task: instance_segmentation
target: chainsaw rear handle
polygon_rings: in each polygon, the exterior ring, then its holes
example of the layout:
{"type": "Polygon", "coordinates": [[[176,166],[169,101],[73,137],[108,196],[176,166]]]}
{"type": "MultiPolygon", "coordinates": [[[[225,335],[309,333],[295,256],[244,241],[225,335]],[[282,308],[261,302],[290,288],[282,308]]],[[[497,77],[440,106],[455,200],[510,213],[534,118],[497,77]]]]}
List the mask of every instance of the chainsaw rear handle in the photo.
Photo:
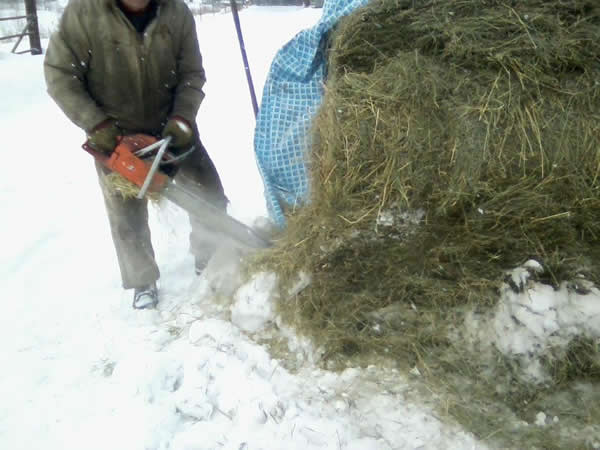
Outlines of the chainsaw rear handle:
{"type": "Polygon", "coordinates": [[[86,141],[82,146],[83,149],[90,154],[98,161],[104,164],[104,162],[108,160],[111,156],[104,152],[97,150],[90,145],[89,146],[89,141],[86,141]]]}

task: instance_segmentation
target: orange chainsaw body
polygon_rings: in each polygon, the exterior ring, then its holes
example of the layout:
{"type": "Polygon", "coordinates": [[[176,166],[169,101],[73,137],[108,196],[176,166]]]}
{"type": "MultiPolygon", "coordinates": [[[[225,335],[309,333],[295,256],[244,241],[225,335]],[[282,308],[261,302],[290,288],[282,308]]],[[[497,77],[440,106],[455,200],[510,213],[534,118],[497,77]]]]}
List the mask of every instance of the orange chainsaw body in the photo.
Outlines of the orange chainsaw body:
{"type": "MultiPolygon", "coordinates": [[[[105,166],[109,169],[119,174],[137,186],[142,187],[150,169],[151,165],[151,161],[146,161],[134,155],[134,153],[158,141],[152,136],[141,134],[127,135],[121,139],[113,152],[108,156],[101,154],[90,147],[86,143],[84,146],[85,150],[91,153],[105,166]]],[[[156,192],[161,191],[169,180],[168,176],[158,170],[154,175],[147,192],[156,192]]]]}

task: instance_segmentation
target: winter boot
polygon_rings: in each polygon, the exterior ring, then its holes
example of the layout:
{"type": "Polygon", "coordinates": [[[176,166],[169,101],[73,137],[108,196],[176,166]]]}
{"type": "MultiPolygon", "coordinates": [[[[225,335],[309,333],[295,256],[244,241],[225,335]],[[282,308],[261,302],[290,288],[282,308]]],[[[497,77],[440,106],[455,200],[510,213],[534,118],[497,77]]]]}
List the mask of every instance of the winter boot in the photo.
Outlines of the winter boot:
{"type": "Polygon", "coordinates": [[[158,294],[155,282],[154,284],[139,288],[135,288],[134,293],[134,297],[132,305],[134,309],[151,309],[156,307],[158,303],[158,294]]]}

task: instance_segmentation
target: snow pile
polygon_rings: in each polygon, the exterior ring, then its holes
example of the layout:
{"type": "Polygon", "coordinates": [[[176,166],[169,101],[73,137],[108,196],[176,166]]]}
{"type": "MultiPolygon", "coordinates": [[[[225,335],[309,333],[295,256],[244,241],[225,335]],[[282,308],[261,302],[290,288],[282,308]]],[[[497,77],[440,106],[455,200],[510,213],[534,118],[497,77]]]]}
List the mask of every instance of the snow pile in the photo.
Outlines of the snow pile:
{"type": "MultiPolygon", "coordinates": [[[[269,355],[265,348],[253,341],[244,331],[257,329],[255,314],[237,314],[238,325],[211,315],[191,322],[187,328],[158,352],[148,352],[138,356],[133,363],[122,359],[115,366],[109,383],[121,393],[120,397],[131,400],[145,411],[143,417],[133,421],[138,426],[145,422],[146,435],[151,437],[144,444],[146,448],[193,449],[274,449],[341,448],[359,450],[390,448],[474,448],[475,442],[470,435],[441,423],[426,409],[405,400],[411,386],[396,370],[371,367],[365,370],[350,368],[339,374],[318,369],[308,364],[296,374],[291,374],[269,355]]],[[[242,304],[248,305],[248,292],[261,293],[265,308],[269,311],[274,299],[269,293],[274,281],[273,274],[264,274],[237,289],[231,312],[243,310],[242,304]]],[[[147,327],[149,340],[156,342],[156,333],[147,327]]],[[[145,448],[131,442],[129,448],[145,448]]]]}
{"type": "MultiPolygon", "coordinates": [[[[296,373],[290,373],[245,331],[256,328],[255,314],[237,315],[237,326],[227,318],[228,314],[242,309],[242,304],[248,305],[250,291],[259,294],[253,308],[261,304],[269,310],[277,299],[268,292],[274,281],[273,274],[261,274],[257,279],[237,286],[230,305],[209,305],[209,296],[202,299],[196,294],[211,291],[219,298],[232,287],[213,283],[219,269],[212,267],[180,298],[171,297],[156,311],[133,312],[113,305],[112,315],[103,315],[100,326],[102,341],[111,342],[100,353],[95,352],[81,368],[83,380],[81,398],[63,396],[65,403],[49,414],[62,422],[54,431],[46,430],[53,438],[45,448],[128,449],[198,450],[239,449],[285,450],[326,449],[375,450],[389,448],[426,449],[449,448],[459,449],[486,448],[467,433],[437,420],[429,408],[415,404],[408,397],[414,397],[413,386],[395,369],[370,367],[366,369],[350,368],[340,373],[318,369],[303,357],[303,367],[296,373]],[[201,318],[189,318],[193,308],[201,318]]],[[[0,442],[8,444],[7,448],[27,448],[14,446],[9,432],[0,442]]],[[[273,317],[262,325],[262,331],[273,326],[273,317]]]]}
{"type": "Polygon", "coordinates": [[[511,271],[501,289],[501,296],[497,306],[488,317],[481,317],[474,313],[469,314],[466,320],[466,326],[471,336],[471,340],[482,343],[486,347],[493,346],[506,356],[515,357],[521,362],[525,379],[538,383],[546,381],[548,377],[541,365],[541,358],[547,356],[551,350],[565,350],[574,338],[583,337],[600,341],[600,290],[588,281],[582,278],[574,282],[562,282],[559,289],[534,281],[534,274],[543,270],[538,262],[530,260],[521,266],[511,271]]]}
{"type": "Polygon", "coordinates": [[[236,293],[235,298],[235,302],[231,309],[232,313],[231,321],[243,330],[250,333],[256,332],[262,329],[274,316],[271,299],[276,292],[277,286],[277,276],[273,273],[262,272],[254,276],[250,283],[241,287],[236,293]]]}

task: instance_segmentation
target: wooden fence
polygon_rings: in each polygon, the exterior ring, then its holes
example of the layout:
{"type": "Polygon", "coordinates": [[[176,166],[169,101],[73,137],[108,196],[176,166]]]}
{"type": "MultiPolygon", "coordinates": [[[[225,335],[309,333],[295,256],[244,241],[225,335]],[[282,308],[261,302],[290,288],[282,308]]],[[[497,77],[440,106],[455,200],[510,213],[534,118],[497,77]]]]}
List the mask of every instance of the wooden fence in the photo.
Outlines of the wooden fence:
{"type": "Polygon", "coordinates": [[[0,41],[18,38],[11,51],[13,53],[20,54],[29,52],[33,55],[38,55],[42,53],[37,15],[36,0],[25,0],[26,15],[10,17],[0,18],[0,21],[9,21],[26,20],[26,24],[21,33],[7,36],[0,36],[0,41]],[[22,51],[15,51],[25,36],[29,37],[30,48],[22,51]]]}

